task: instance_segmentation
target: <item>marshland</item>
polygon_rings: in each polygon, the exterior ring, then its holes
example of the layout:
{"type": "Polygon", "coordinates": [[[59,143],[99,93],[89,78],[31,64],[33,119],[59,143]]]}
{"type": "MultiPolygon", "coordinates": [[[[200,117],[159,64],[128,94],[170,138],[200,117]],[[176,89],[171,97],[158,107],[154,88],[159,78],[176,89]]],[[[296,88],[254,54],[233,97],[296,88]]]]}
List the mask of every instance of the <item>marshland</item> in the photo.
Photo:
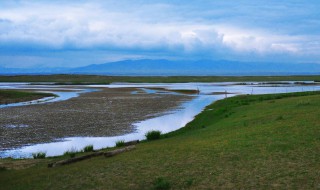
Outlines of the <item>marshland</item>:
{"type": "Polygon", "coordinates": [[[48,184],[55,183],[54,189],[72,187],[83,189],[108,186],[112,189],[125,188],[129,186],[133,189],[148,189],[160,185],[181,189],[186,188],[196,189],[205,187],[214,188],[218,187],[231,188],[239,187],[248,188],[256,187],[271,188],[284,186],[293,188],[316,187],[319,181],[318,174],[319,162],[316,150],[319,148],[319,110],[318,102],[320,85],[313,81],[286,81],[268,82],[242,81],[244,82],[178,83],[123,83],[75,85],[18,83],[1,83],[2,92],[25,95],[28,99],[11,96],[12,102],[1,108],[1,157],[0,166],[1,184],[8,188],[40,189],[49,188],[48,184]],[[90,151],[109,151],[131,140],[143,140],[133,150],[111,158],[98,157],[72,164],[55,168],[47,168],[48,164],[73,157],[77,158],[90,153],[90,151]],[[46,101],[14,106],[9,106],[22,100],[30,101],[29,94],[35,94],[34,98],[55,97],[46,101]],[[160,131],[159,140],[146,140],[146,133],[152,131],[160,131]],[[66,98],[58,99],[59,93],[69,93],[66,98]],[[31,159],[36,158],[47,157],[43,159],[31,159]]]}

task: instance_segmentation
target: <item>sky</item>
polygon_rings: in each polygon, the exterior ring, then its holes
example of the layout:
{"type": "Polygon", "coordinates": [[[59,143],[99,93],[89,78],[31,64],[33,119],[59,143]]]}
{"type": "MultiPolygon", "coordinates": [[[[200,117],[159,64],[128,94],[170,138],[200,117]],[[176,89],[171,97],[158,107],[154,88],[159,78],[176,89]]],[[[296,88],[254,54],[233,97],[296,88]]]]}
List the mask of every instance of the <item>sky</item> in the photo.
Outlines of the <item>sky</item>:
{"type": "Polygon", "coordinates": [[[54,0],[0,0],[0,67],[26,68],[31,67],[77,67],[129,59],[208,60],[231,60],[255,62],[320,63],[320,0],[196,0],[190,1],[182,0],[81,0],[54,0]]]}

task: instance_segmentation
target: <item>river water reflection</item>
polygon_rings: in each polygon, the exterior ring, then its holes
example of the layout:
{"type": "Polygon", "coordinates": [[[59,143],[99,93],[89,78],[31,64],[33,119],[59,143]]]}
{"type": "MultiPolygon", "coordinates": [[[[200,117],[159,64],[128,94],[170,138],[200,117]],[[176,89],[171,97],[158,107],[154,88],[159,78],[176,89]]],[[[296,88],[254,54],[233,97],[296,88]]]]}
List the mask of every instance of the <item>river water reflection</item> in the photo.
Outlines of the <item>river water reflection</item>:
{"type": "MultiPolygon", "coordinates": [[[[68,150],[75,149],[79,150],[88,145],[93,145],[94,149],[98,149],[115,146],[115,142],[121,140],[128,141],[145,139],[145,133],[151,130],[159,130],[163,133],[167,133],[178,129],[184,126],[193,119],[195,115],[199,114],[206,106],[215,101],[221,99],[239,94],[263,94],[308,91],[320,91],[320,84],[310,85],[296,85],[292,82],[288,82],[288,84],[275,85],[255,83],[248,83],[251,85],[244,85],[232,83],[186,83],[164,84],[160,83],[156,84],[127,84],[123,83],[119,84],[103,85],[97,85],[79,86],[79,88],[83,89],[87,92],[97,87],[101,88],[105,87],[110,88],[115,88],[134,87],[144,89],[151,87],[154,88],[179,89],[198,90],[201,92],[197,95],[191,95],[195,97],[190,101],[182,104],[179,109],[170,111],[159,116],[133,124],[136,130],[132,133],[119,136],[109,137],[74,137],[59,139],[55,142],[26,146],[21,148],[0,152],[0,157],[12,157],[16,158],[25,157],[31,157],[31,154],[35,152],[46,152],[47,156],[61,155],[68,150]],[[215,95],[213,94],[224,92],[230,93],[231,94],[215,95]]],[[[66,99],[77,96],[79,92],[72,92],[73,94],[66,99]]],[[[150,91],[144,90],[145,93],[157,93],[157,90],[152,90],[150,91]]],[[[47,88],[45,85],[40,88],[47,88]]],[[[61,93],[56,91],[55,91],[55,93],[61,93]]]]}

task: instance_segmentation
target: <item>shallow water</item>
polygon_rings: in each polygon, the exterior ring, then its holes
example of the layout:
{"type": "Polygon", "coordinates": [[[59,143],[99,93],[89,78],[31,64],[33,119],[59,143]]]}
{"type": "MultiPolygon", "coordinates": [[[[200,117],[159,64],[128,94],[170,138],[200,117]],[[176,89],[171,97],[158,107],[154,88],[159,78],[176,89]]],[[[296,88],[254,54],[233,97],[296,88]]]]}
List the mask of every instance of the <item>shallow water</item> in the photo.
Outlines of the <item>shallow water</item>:
{"type": "Polygon", "coordinates": [[[177,83],[173,84],[122,84],[100,85],[81,86],[86,88],[101,87],[115,88],[132,87],[137,87],[142,89],[143,93],[158,93],[158,91],[147,89],[148,87],[174,89],[183,89],[200,90],[200,94],[195,96],[193,100],[183,103],[180,109],[176,110],[172,110],[163,115],[133,124],[136,129],[134,133],[126,134],[114,137],[73,137],[61,139],[57,139],[58,142],[39,144],[24,147],[17,149],[0,152],[0,157],[12,157],[16,158],[23,157],[31,157],[31,154],[35,152],[46,152],[48,156],[62,155],[67,150],[75,149],[79,150],[88,145],[93,145],[95,149],[102,149],[100,148],[115,146],[116,141],[122,140],[126,141],[146,139],[144,138],[145,133],[151,130],[159,130],[165,133],[176,130],[184,126],[189,122],[208,105],[214,101],[239,94],[260,94],[283,93],[289,92],[312,91],[320,90],[320,86],[301,86],[292,84],[280,85],[271,85],[260,86],[262,85],[257,83],[254,85],[234,85],[234,83],[177,83]],[[234,94],[222,95],[208,95],[214,92],[225,92],[232,93],[234,94]]]}
{"type": "Polygon", "coordinates": [[[168,114],[157,117],[136,123],[133,124],[137,130],[133,133],[114,137],[73,137],[62,139],[58,142],[47,143],[28,146],[19,149],[6,151],[0,154],[2,158],[3,157],[30,157],[31,153],[38,152],[46,152],[47,156],[62,155],[65,151],[73,149],[80,150],[84,147],[88,145],[93,145],[95,149],[99,149],[107,147],[114,147],[116,142],[121,140],[128,141],[140,139],[140,140],[145,139],[144,134],[151,130],[159,130],[165,133],[176,130],[184,126],[193,119],[193,116],[197,115],[205,106],[218,99],[222,98],[222,96],[199,96],[192,100],[183,104],[181,110],[168,112],[168,114]]]}

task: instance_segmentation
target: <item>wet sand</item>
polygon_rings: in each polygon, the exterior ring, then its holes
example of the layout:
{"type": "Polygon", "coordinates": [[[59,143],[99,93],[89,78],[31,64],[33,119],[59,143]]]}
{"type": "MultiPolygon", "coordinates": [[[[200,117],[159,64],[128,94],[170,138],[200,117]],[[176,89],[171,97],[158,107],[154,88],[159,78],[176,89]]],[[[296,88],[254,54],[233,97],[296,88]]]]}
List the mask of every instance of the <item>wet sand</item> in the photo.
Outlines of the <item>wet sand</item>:
{"type": "Polygon", "coordinates": [[[129,88],[123,88],[115,89],[103,88],[101,91],[82,94],[78,97],[64,101],[44,104],[4,108],[0,110],[0,151],[38,143],[51,142],[60,138],[86,136],[95,137],[123,135],[135,131],[133,123],[163,114],[167,111],[179,108],[182,102],[192,100],[193,96],[165,94],[131,94],[132,91],[139,91],[139,89],[129,88]]]}

